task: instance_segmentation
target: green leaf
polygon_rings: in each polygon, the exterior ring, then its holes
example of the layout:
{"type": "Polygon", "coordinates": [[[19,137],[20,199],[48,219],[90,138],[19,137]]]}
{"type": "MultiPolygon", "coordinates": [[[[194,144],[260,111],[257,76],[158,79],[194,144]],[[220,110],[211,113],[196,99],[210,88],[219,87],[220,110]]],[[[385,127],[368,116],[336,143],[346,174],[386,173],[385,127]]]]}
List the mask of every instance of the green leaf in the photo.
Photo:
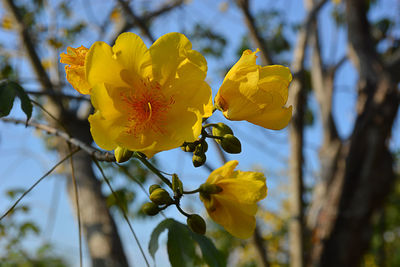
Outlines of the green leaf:
{"type": "Polygon", "coordinates": [[[153,258],[154,259],[156,251],[158,250],[158,242],[159,236],[162,232],[170,227],[170,225],[175,221],[172,219],[166,219],[157,225],[157,226],[153,231],[151,235],[151,236],[148,249],[150,254],[153,258]]]}
{"type": "Polygon", "coordinates": [[[21,104],[21,108],[26,115],[27,116],[27,120],[26,122],[27,124],[32,115],[32,111],[33,107],[31,101],[28,96],[24,89],[18,84],[15,82],[11,81],[10,83],[9,81],[9,86],[13,88],[16,92],[16,93],[20,100],[21,104]]]}
{"type": "Polygon", "coordinates": [[[168,235],[167,248],[170,262],[172,267],[186,267],[199,265],[198,261],[199,259],[196,254],[195,245],[195,241],[198,244],[202,253],[203,259],[210,267],[225,267],[226,265],[225,260],[209,238],[192,232],[186,225],[171,219],[167,219],[163,221],[153,230],[149,244],[149,251],[153,259],[158,248],[158,240],[161,233],[167,229],[168,229],[168,235]]]}
{"type": "Polygon", "coordinates": [[[14,99],[16,95],[16,91],[12,88],[8,86],[8,82],[4,81],[0,83],[0,117],[2,117],[7,116],[10,112],[13,106],[14,99]]]}
{"type": "Polygon", "coordinates": [[[180,223],[176,221],[173,221],[169,228],[167,246],[168,253],[170,262],[172,267],[188,267],[195,266],[194,261],[196,258],[195,247],[194,242],[190,235],[190,231],[187,226],[180,223]]]}
{"type": "Polygon", "coordinates": [[[0,117],[8,116],[13,106],[13,103],[16,96],[20,99],[21,104],[21,108],[27,117],[27,123],[31,117],[33,107],[31,101],[26,93],[22,87],[18,83],[11,81],[5,81],[0,84],[0,117]]]}
{"type": "Polygon", "coordinates": [[[221,254],[214,245],[212,241],[208,238],[206,236],[195,233],[191,231],[190,232],[190,233],[192,237],[198,244],[201,250],[203,258],[207,264],[211,267],[225,267],[226,265],[225,260],[222,256],[221,254]]]}

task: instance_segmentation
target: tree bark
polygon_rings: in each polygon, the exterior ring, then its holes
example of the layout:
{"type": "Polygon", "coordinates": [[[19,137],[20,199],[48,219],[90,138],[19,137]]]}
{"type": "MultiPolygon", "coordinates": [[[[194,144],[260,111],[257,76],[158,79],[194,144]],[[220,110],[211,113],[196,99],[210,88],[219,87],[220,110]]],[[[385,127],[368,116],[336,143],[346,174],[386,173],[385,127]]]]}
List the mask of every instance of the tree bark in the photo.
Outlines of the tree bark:
{"type": "MultiPolygon", "coordinates": [[[[82,152],[80,152],[73,157],[77,182],[80,192],[79,194],[81,206],[81,221],[87,242],[93,266],[100,267],[123,266],[128,266],[127,260],[123,250],[121,241],[114,221],[105,202],[104,197],[101,192],[100,183],[95,176],[92,169],[92,164],[90,156],[82,152]]],[[[48,92],[51,97],[46,107],[54,117],[61,121],[71,135],[88,144],[92,143],[88,122],[79,120],[76,114],[65,109],[61,98],[57,98],[56,90],[51,82],[49,77],[42,65],[36,50],[35,44],[32,40],[29,33],[29,27],[25,25],[17,7],[13,0],[3,0],[4,5],[13,17],[21,42],[23,45],[33,69],[44,92],[48,92]]],[[[69,155],[69,149],[61,139],[56,146],[57,151],[62,155],[69,155]]],[[[72,189],[71,180],[69,178],[68,189],[69,195],[72,199],[76,199],[72,189]]],[[[53,118],[48,118],[48,122],[54,126],[59,127],[53,118]]]]}
{"type": "Polygon", "coordinates": [[[388,139],[390,138],[392,126],[399,107],[399,94],[397,90],[397,81],[381,61],[375,50],[369,31],[366,1],[350,0],[346,2],[346,7],[350,53],[350,57],[359,71],[357,110],[358,114],[352,135],[343,145],[340,149],[338,158],[330,176],[332,179],[329,183],[329,190],[326,195],[324,205],[318,215],[317,223],[313,231],[313,240],[314,244],[311,253],[310,266],[358,266],[365,251],[368,247],[371,236],[371,215],[383,204],[385,197],[390,191],[395,178],[392,165],[393,159],[388,147],[388,139]]]}

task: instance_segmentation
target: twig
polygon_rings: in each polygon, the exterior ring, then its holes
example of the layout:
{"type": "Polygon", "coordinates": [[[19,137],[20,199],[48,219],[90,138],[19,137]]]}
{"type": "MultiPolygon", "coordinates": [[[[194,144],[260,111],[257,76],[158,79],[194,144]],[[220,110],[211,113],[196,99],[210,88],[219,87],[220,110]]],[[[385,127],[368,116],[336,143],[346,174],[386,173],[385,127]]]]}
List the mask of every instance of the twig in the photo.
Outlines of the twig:
{"type": "MultiPolygon", "coordinates": [[[[68,134],[48,125],[38,123],[29,121],[27,125],[44,131],[49,134],[57,136],[64,139],[69,143],[81,149],[99,161],[116,162],[114,155],[108,152],[103,152],[90,146],[79,140],[69,136],[68,134]]],[[[0,118],[4,122],[26,125],[26,121],[17,119],[9,118],[0,118]]]]}
{"type": "MultiPolygon", "coordinates": [[[[79,238],[78,236],[79,248],[79,257],[80,267],[82,267],[82,261],[83,263],[82,257],[83,253],[82,252],[82,234],[81,217],[79,201],[78,189],[75,175],[75,171],[72,157],[70,157],[71,174],[71,178],[72,178],[75,196],[75,202],[77,214],[78,226],[78,232],[79,238]]],[[[68,147],[70,152],[72,153],[72,148],[70,143],[68,143],[68,147]]]]}
{"type": "Polygon", "coordinates": [[[155,40],[150,31],[144,20],[136,15],[131,8],[128,3],[124,0],[118,0],[122,8],[131,21],[136,24],[147,38],[152,42],[156,41],[155,40]]]}
{"type": "Polygon", "coordinates": [[[49,175],[60,165],[74,154],[80,150],[79,148],[73,151],[61,160],[56,164],[47,172],[32,185],[29,189],[24,192],[10,208],[0,217],[0,221],[5,217],[11,212],[13,211],[13,210],[22,199],[31,191],[45,178],[49,175]]]}
{"type": "Polygon", "coordinates": [[[249,0],[237,0],[237,3],[241,10],[244,16],[247,27],[249,30],[252,38],[256,45],[261,51],[261,58],[263,62],[263,64],[268,65],[272,65],[273,61],[269,53],[266,41],[262,36],[258,29],[254,18],[249,9],[249,0]]]}
{"type": "Polygon", "coordinates": [[[106,176],[97,159],[93,157],[93,161],[101,173],[103,178],[116,200],[125,220],[126,221],[135,240],[148,267],[150,267],[149,263],[141,245],[135,232],[127,216],[126,211],[120,200],[118,196],[113,189],[108,178],[106,176]]]}

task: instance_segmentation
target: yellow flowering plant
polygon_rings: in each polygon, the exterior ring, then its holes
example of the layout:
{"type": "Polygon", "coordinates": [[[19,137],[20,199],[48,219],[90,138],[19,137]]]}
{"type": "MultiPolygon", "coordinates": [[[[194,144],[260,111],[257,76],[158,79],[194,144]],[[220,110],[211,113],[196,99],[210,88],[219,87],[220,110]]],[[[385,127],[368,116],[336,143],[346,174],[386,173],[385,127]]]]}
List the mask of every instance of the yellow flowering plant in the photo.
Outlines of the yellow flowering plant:
{"type": "Polygon", "coordinates": [[[266,178],[263,173],[257,172],[244,172],[239,170],[235,171],[238,161],[230,161],[212,172],[205,183],[200,186],[200,199],[204,204],[210,217],[216,222],[224,227],[230,233],[236,237],[244,239],[248,238],[253,234],[256,224],[255,215],[257,211],[257,202],[263,199],[267,196],[266,178]]]}
{"type": "Polygon", "coordinates": [[[221,149],[230,154],[241,153],[241,144],[231,128],[223,123],[202,123],[218,108],[228,120],[245,120],[269,129],[282,129],[287,125],[291,117],[291,107],[285,107],[288,96],[288,86],[292,78],[288,68],[277,65],[263,67],[256,64],[256,51],[246,50],[238,61],[227,74],[214,100],[215,108],[212,104],[211,89],[205,80],[207,73],[207,62],[200,53],[192,49],[191,42],[181,33],[170,33],[162,36],[148,48],[137,34],[131,33],[122,33],[112,47],[103,42],[96,42],[89,48],[68,48],[67,54],[61,54],[61,62],[66,64],[67,79],[78,92],[89,95],[95,111],[89,118],[93,139],[100,148],[115,151],[115,160],[120,163],[128,161],[132,157],[138,159],[160,178],[170,191],[157,184],[149,187],[149,201],[143,205],[142,211],[152,217],[173,204],[187,218],[187,225],[194,232],[203,235],[206,231],[206,224],[200,215],[187,213],[179,206],[183,195],[198,193],[211,219],[222,226],[233,236],[244,239],[249,238],[254,232],[256,221],[257,203],[267,196],[266,178],[263,173],[235,170],[239,161],[233,160],[211,172],[207,180],[196,189],[191,191],[184,190],[182,180],[174,173],[170,179],[147,160],[158,152],[175,148],[180,146],[183,151],[193,153],[193,166],[198,167],[205,163],[208,149],[207,137],[214,139],[221,149]]]}
{"type": "Polygon", "coordinates": [[[215,98],[215,104],[218,109],[222,111],[224,115],[227,119],[236,121],[245,120],[257,125],[270,129],[279,130],[287,126],[292,116],[292,107],[284,107],[288,98],[288,86],[292,79],[292,76],[288,68],[280,65],[260,66],[256,64],[256,54],[258,51],[245,50],[237,63],[228,72],[215,98]]]}

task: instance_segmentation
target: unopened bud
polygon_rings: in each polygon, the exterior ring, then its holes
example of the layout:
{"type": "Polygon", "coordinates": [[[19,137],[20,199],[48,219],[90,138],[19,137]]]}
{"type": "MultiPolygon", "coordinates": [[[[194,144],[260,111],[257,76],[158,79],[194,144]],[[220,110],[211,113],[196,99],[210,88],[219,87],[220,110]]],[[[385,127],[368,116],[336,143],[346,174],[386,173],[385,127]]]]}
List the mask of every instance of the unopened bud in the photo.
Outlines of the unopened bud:
{"type": "Polygon", "coordinates": [[[206,231],[206,224],[203,218],[200,216],[196,214],[191,214],[187,219],[187,224],[192,231],[199,234],[204,235],[206,231]]]}
{"type": "Polygon", "coordinates": [[[208,148],[208,144],[204,141],[200,143],[195,147],[194,154],[200,156],[206,152],[207,152],[208,148]]]}
{"type": "Polygon", "coordinates": [[[149,194],[150,194],[156,189],[161,188],[161,186],[157,184],[154,184],[150,186],[149,189],[149,194]]]}
{"type": "Polygon", "coordinates": [[[241,144],[238,138],[237,138],[231,134],[227,134],[222,137],[224,138],[220,140],[221,142],[221,146],[227,153],[236,154],[240,153],[241,151],[241,144]]]}
{"type": "MultiPolygon", "coordinates": [[[[223,123],[219,123],[215,125],[217,126],[213,126],[212,131],[213,136],[217,136],[221,137],[227,134],[229,134],[233,135],[233,132],[231,128],[225,124],[223,123]]],[[[220,144],[221,142],[221,140],[219,139],[215,139],[216,142],[220,144]]]]}
{"type": "Polygon", "coordinates": [[[181,149],[185,152],[193,152],[195,150],[196,144],[192,143],[189,143],[185,142],[181,147],[181,149]]]}
{"type": "Polygon", "coordinates": [[[157,215],[160,210],[158,206],[154,203],[152,202],[148,202],[144,204],[143,205],[141,209],[142,210],[144,214],[151,216],[157,215]]]}
{"type": "Polygon", "coordinates": [[[206,161],[206,156],[204,153],[199,155],[194,154],[192,160],[194,167],[199,167],[203,165],[206,161]]]}
{"type": "Polygon", "coordinates": [[[172,202],[173,201],[168,192],[165,190],[161,188],[156,188],[150,195],[150,200],[154,203],[158,205],[168,204],[172,202]]]}
{"type": "Polygon", "coordinates": [[[133,153],[133,152],[123,147],[118,146],[114,151],[114,153],[116,160],[118,163],[122,163],[127,161],[132,157],[133,153]]]}

